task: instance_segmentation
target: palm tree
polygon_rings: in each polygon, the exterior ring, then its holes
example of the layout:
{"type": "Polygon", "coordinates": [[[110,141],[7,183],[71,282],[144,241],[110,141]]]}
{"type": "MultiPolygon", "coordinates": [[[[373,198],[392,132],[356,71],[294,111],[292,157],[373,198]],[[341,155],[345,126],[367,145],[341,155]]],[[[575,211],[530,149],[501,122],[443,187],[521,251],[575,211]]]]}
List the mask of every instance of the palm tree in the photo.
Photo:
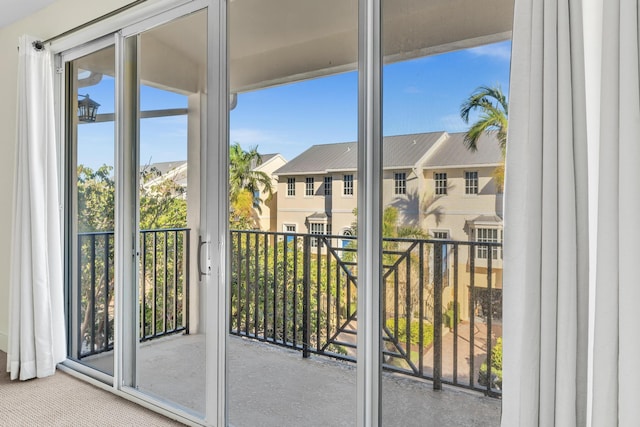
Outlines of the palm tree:
{"type": "Polygon", "coordinates": [[[230,197],[232,204],[238,201],[240,194],[245,191],[250,193],[253,198],[253,205],[261,213],[259,192],[261,187],[263,192],[267,193],[266,201],[270,200],[273,194],[273,189],[271,177],[263,171],[257,171],[254,169],[262,163],[262,159],[257,150],[257,146],[251,147],[248,151],[244,151],[238,143],[233,143],[230,148],[230,165],[229,169],[230,197]]]}
{"type": "Polygon", "coordinates": [[[480,115],[476,121],[468,130],[464,138],[464,143],[467,148],[473,152],[477,151],[477,144],[483,133],[495,133],[501,148],[502,156],[502,163],[494,170],[493,175],[498,191],[502,192],[504,184],[504,162],[506,151],[508,120],[508,102],[506,97],[499,86],[492,87],[486,86],[479,86],[460,107],[460,114],[465,123],[469,125],[469,116],[471,111],[480,110],[480,115]]]}
{"type": "Polygon", "coordinates": [[[501,148],[504,160],[506,152],[508,117],[508,102],[506,97],[499,86],[490,87],[488,86],[479,86],[460,107],[460,114],[465,123],[469,125],[469,116],[472,111],[479,110],[480,114],[475,123],[473,123],[467,132],[464,139],[465,146],[471,151],[476,151],[479,138],[485,133],[495,132],[501,148]]]}

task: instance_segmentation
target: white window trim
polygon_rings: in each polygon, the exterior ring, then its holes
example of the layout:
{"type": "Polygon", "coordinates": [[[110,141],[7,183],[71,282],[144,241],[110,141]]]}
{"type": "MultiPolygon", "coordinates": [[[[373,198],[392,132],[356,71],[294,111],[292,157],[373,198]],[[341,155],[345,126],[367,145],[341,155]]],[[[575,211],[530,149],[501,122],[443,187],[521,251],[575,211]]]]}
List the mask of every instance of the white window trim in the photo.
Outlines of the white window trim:
{"type": "Polygon", "coordinates": [[[354,196],[355,190],[355,186],[354,184],[355,178],[353,174],[344,174],[343,177],[343,187],[342,196],[347,198],[351,198],[354,196]],[[350,194],[346,193],[348,187],[345,183],[350,182],[350,194]],[[352,177],[351,178],[348,182],[346,178],[348,176],[352,177]]]}
{"type": "Polygon", "coordinates": [[[316,185],[314,177],[305,177],[305,182],[304,197],[309,198],[311,198],[315,196],[315,185],[316,185]],[[309,184],[311,184],[311,194],[309,194],[309,184]]]}
{"type": "Polygon", "coordinates": [[[448,195],[448,177],[447,172],[434,172],[433,176],[434,184],[434,195],[439,196],[443,196],[448,195]],[[438,175],[443,175],[445,179],[439,178],[438,178],[438,175]],[[444,183],[444,187],[440,187],[438,184],[440,183],[444,183]],[[444,191],[438,194],[438,190],[444,191]]]}
{"type": "Polygon", "coordinates": [[[432,237],[433,240],[451,240],[451,234],[450,230],[446,229],[433,229],[429,232],[432,237]],[[446,233],[447,237],[445,238],[439,238],[435,237],[436,232],[437,233],[446,233]]]}
{"type": "Polygon", "coordinates": [[[333,177],[331,176],[325,176],[323,179],[323,188],[324,196],[332,196],[333,194],[333,177]],[[329,189],[329,191],[326,190],[329,189]]]}
{"type": "Polygon", "coordinates": [[[399,196],[407,196],[407,172],[394,172],[393,180],[394,186],[394,195],[399,196]],[[398,180],[399,175],[402,177],[398,180]],[[399,190],[403,190],[400,193],[399,190]]]}
{"type": "Polygon", "coordinates": [[[470,197],[478,196],[480,193],[480,179],[479,172],[476,170],[473,171],[469,170],[465,170],[464,173],[464,195],[467,196],[472,196],[470,197]],[[476,191],[473,193],[467,192],[468,188],[470,188],[467,183],[468,183],[467,174],[471,174],[473,173],[477,174],[475,179],[476,183],[475,187],[476,191]]]}
{"type": "MultiPolygon", "coordinates": [[[[478,226],[473,229],[474,232],[473,241],[479,243],[502,243],[502,234],[503,236],[502,228],[493,226],[478,226]],[[491,240],[483,235],[482,240],[480,240],[479,231],[487,232],[490,230],[495,232],[495,238],[491,237],[491,240]]],[[[492,257],[492,261],[502,260],[502,252],[500,247],[490,247],[476,246],[476,254],[475,258],[479,260],[487,260],[490,253],[496,255],[492,257]]]]}
{"type": "Polygon", "coordinates": [[[295,198],[296,196],[296,181],[295,177],[292,178],[290,177],[287,178],[286,187],[286,192],[285,197],[288,198],[295,198]],[[290,180],[293,180],[293,185],[292,189],[294,194],[290,194],[290,180]]]}

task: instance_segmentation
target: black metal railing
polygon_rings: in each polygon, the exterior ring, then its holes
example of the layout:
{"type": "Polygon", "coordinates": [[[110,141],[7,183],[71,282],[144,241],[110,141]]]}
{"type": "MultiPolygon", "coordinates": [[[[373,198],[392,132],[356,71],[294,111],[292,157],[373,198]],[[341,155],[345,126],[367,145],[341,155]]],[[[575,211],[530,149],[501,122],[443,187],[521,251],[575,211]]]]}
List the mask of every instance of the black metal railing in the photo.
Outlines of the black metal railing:
{"type": "MultiPolygon", "coordinates": [[[[419,239],[383,239],[383,294],[381,298],[384,369],[431,380],[437,390],[442,383],[480,390],[492,396],[499,396],[501,392],[501,300],[502,276],[500,244],[419,239]]],[[[232,231],[230,333],[300,350],[305,358],[313,353],[351,361],[356,361],[357,307],[357,238],[349,236],[332,236],[252,231],[232,231]]]]}
{"type": "MultiPolygon", "coordinates": [[[[328,246],[324,236],[252,231],[231,231],[232,254],[231,259],[232,272],[230,321],[232,333],[302,350],[305,357],[312,353],[331,354],[342,358],[353,359],[344,348],[355,348],[355,329],[351,330],[350,323],[355,322],[356,306],[356,279],[352,271],[355,267],[355,247],[349,243],[342,247],[328,246]],[[352,340],[346,337],[352,334],[352,340]]],[[[355,242],[354,238],[345,236],[345,241],[355,242]]]]}
{"type": "MultiPolygon", "coordinates": [[[[157,230],[141,230],[140,235],[141,256],[140,261],[140,340],[144,341],[162,336],[182,332],[189,334],[189,252],[190,230],[185,228],[174,228],[157,230]]],[[[77,237],[78,248],[77,281],[79,300],[77,315],[80,324],[77,329],[78,359],[112,350],[114,333],[114,232],[79,233],[77,237]]]]}
{"type": "Polygon", "coordinates": [[[77,316],[79,324],[77,330],[78,354],[79,358],[103,352],[113,347],[114,327],[114,315],[113,311],[114,297],[114,263],[114,237],[113,232],[94,232],[90,233],[79,233],[77,237],[77,281],[79,300],[77,307],[77,316]]]}
{"type": "Polygon", "coordinates": [[[140,299],[140,340],[144,341],[163,336],[183,332],[188,334],[189,328],[189,229],[177,228],[158,230],[144,230],[140,231],[141,243],[141,250],[140,299]]]}

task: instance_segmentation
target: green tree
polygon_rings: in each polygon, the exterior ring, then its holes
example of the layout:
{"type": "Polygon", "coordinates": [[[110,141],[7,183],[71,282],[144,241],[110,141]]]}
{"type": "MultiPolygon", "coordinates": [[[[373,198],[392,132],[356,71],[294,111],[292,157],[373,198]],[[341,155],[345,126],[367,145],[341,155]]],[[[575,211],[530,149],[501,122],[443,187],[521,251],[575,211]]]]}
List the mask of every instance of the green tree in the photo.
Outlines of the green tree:
{"type": "MultiPolygon", "coordinates": [[[[170,178],[163,179],[160,171],[154,167],[144,167],[140,173],[140,229],[149,229],[186,227],[186,216],[187,202],[185,196],[185,189],[170,178]]],[[[115,182],[113,176],[113,166],[102,165],[95,170],[80,164],[77,169],[78,232],[82,233],[89,232],[114,231],[114,224],[115,182]]]]}
{"type": "Polygon", "coordinates": [[[471,125],[466,134],[464,140],[465,146],[471,151],[476,151],[479,139],[484,133],[495,132],[504,157],[506,152],[508,117],[508,102],[506,97],[499,86],[490,87],[488,86],[479,86],[462,104],[460,108],[460,114],[465,123],[469,125],[470,115],[472,111],[479,111],[479,116],[475,122],[471,125]]]}
{"type": "MultiPolygon", "coordinates": [[[[427,233],[422,229],[418,227],[401,225],[399,222],[399,213],[397,208],[393,206],[388,206],[383,209],[382,228],[382,232],[383,238],[402,238],[425,239],[429,237],[427,233]]],[[[353,235],[357,235],[358,226],[355,220],[351,225],[353,235]]],[[[352,212],[357,219],[357,208],[354,208],[352,212]]]]}
{"type": "Polygon", "coordinates": [[[479,111],[479,116],[475,122],[471,125],[466,134],[464,140],[465,146],[471,151],[476,151],[478,142],[481,136],[485,133],[495,133],[501,148],[502,156],[502,162],[494,171],[493,176],[495,180],[498,191],[502,191],[504,184],[504,161],[506,152],[508,121],[508,101],[506,97],[499,86],[490,87],[488,86],[479,86],[462,104],[460,108],[460,114],[465,123],[469,125],[470,115],[472,111],[479,111]]]}
{"type": "Polygon", "coordinates": [[[257,146],[252,147],[247,151],[243,150],[238,143],[233,143],[230,148],[230,156],[229,179],[230,188],[229,191],[231,203],[235,203],[242,192],[247,190],[253,197],[253,205],[258,212],[261,212],[261,201],[259,195],[260,189],[267,194],[266,201],[270,200],[273,195],[273,188],[270,176],[266,172],[254,170],[256,167],[262,164],[262,158],[257,150],[257,146]]]}
{"type": "Polygon", "coordinates": [[[241,190],[232,203],[229,218],[230,224],[230,228],[234,230],[248,230],[255,229],[257,225],[257,220],[254,209],[254,197],[252,193],[247,190],[241,190]]]}
{"type": "Polygon", "coordinates": [[[113,167],[104,165],[95,170],[80,164],[77,169],[77,192],[78,214],[78,231],[81,233],[91,232],[110,231],[114,230],[114,205],[115,183],[112,174],[113,167]]]}
{"type": "Polygon", "coordinates": [[[187,209],[186,190],[173,179],[169,178],[163,178],[161,171],[154,167],[144,167],[140,173],[140,229],[177,228],[186,227],[186,217],[187,209]]]}
{"type": "MultiPolygon", "coordinates": [[[[95,311],[95,335],[97,348],[103,348],[107,336],[113,339],[113,325],[111,314],[107,332],[104,312],[113,307],[114,267],[114,220],[115,184],[112,166],[103,165],[95,170],[80,164],[77,168],[76,190],[77,196],[77,215],[79,263],[79,279],[81,296],[80,309],[83,314],[80,329],[85,345],[89,343],[89,332],[92,319],[91,313],[95,311]],[[91,288],[92,277],[95,277],[96,289],[91,288]],[[96,236],[86,233],[102,232],[96,236]],[[105,293],[105,285],[109,291],[105,293]]],[[[140,172],[140,229],[180,228],[186,227],[186,204],[185,191],[174,179],[163,177],[161,172],[153,167],[145,167],[140,172]]],[[[167,268],[166,283],[173,283],[175,271],[182,278],[182,259],[184,244],[184,235],[159,234],[156,240],[148,239],[147,245],[152,245],[154,240],[157,247],[144,253],[148,266],[155,266],[158,271],[167,268]],[[152,251],[165,246],[170,249],[168,258],[162,258],[154,264],[152,260],[152,251]],[[174,243],[178,250],[173,251],[174,243]]],[[[164,316],[164,293],[160,292],[156,303],[158,315],[158,328],[162,328],[164,316]]],[[[151,324],[151,295],[147,295],[145,311],[146,324],[151,324]]],[[[165,276],[160,273],[157,277],[157,284],[163,289],[165,276]]],[[[168,299],[175,298],[174,289],[169,289],[166,294],[168,299]]],[[[153,271],[141,272],[146,283],[150,280],[145,275],[152,275],[153,271]]],[[[178,287],[178,294],[182,293],[182,279],[178,287]]],[[[174,324],[178,319],[167,319],[174,324]]]]}

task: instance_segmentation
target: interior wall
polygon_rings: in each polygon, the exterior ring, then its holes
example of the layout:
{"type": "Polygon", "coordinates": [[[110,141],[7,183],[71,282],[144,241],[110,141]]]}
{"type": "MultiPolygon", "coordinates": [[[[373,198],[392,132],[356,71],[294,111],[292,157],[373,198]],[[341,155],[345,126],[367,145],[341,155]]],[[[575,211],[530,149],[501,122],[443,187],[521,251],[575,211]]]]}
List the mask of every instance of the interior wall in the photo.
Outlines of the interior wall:
{"type": "Polygon", "coordinates": [[[12,224],[12,205],[15,167],[16,129],[17,68],[18,58],[17,46],[19,35],[28,34],[45,40],[89,21],[134,1],[132,0],[110,0],[106,2],[89,2],[78,0],[58,0],[46,8],[0,30],[0,99],[4,100],[0,104],[0,144],[3,154],[0,158],[0,180],[3,184],[0,188],[0,199],[6,201],[0,205],[0,235],[4,237],[0,241],[0,350],[7,352],[8,314],[12,224]]]}

